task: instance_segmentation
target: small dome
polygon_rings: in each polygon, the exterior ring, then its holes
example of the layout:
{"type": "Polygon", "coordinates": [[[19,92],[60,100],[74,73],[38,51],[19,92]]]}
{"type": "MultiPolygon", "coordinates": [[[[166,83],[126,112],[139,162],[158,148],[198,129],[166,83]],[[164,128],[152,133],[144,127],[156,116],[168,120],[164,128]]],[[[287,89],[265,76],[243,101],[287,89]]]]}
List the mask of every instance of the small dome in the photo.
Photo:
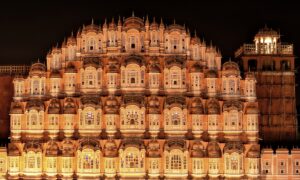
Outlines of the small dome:
{"type": "Polygon", "coordinates": [[[75,152],[74,147],[74,146],[71,140],[69,139],[64,139],[66,140],[62,141],[62,156],[65,156],[70,157],[74,156],[74,150],[75,152]]]}
{"type": "Polygon", "coordinates": [[[31,151],[36,152],[42,152],[42,148],[40,143],[38,142],[27,142],[24,146],[24,152],[28,153],[29,152],[31,151]]]}
{"type": "Polygon", "coordinates": [[[42,101],[38,100],[31,100],[27,102],[26,107],[27,110],[31,110],[44,111],[44,103],[42,101]]]}
{"type": "Polygon", "coordinates": [[[245,109],[245,114],[259,114],[259,111],[257,105],[254,103],[248,103],[245,109]]]}
{"type": "Polygon", "coordinates": [[[100,106],[100,102],[98,97],[94,96],[88,96],[90,95],[81,97],[81,103],[84,107],[91,106],[96,108],[99,104],[100,106]]]}
{"type": "Polygon", "coordinates": [[[104,109],[106,114],[118,114],[119,110],[119,104],[117,98],[114,96],[109,96],[106,100],[104,109]]]}
{"type": "Polygon", "coordinates": [[[218,78],[218,72],[214,70],[208,70],[207,72],[206,70],[205,77],[206,78],[218,78]]]}
{"type": "Polygon", "coordinates": [[[108,28],[110,30],[116,30],[117,28],[115,21],[114,23],[114,18],[111,19],[113,20],[109,23],[108,28]]]}
{"type": "Polygon", "coordinates": [[[79,145],[78,149],[81,151],[85,149],[90,149],[94,151],[101,150],[101,148],[100,148],[98,140],[90,138],[86,139],[86,138],[79,140],[79,145]]]}
{"type": "Polygon", "coordinates": [[[83,27],[82,32],[83,33],[93,32],[97,33],[99,30],[99,26],[95,25],[93,19],[91,23],[91,24],[85,27],[86,26],[83,27]]]}
{"type": "Polygon", "coordinates": [[[89,67],[93,67],[97,69],[100,65],[100,58],[96,57],[87,57],[83,58],[83,67],[85,68],[89,67]]]}
{"type": "Polygon", "coordinates": [[[23,113],[23,108],[21,104],[17,102],[18,103],[14,103],[11,108],[10,114],[23,114],[24,112],[23,113]]]}
{"type": "Polygon", "coordinates": [[[224,63],[222,67],[222,74],[226,76],[232,75],[236,76],[239,76],[240,74],[240,72],[238,64],[232,61],[228,61],[224,63]]]}
{"type": "Polygon", "coordinates": [[[203,69],[199,63],[196,63],[191,67],[190,72],[191,73],[197,73],[202,72],[203,69]]]}
{"type": "Polygon", "coordinates": [[[59,149],[58,144],[54,141],[50,141],[47,145],[46,151],[45,154],[47,156],[57,156],[59,153],[59,149]]]}
{"type": "Polygon", "coordinates": [[[77,73],[76,67],[75,67],[73,63],[68,63],[67,67],[66,68],[65,73],[77,73]]]}
{"type": "Polygon", "coordinates": [[[191,157],[197,158],[201,158],[205,157],[205,150],[201,142],[197,141],[192,145],[191,151],[190,149],[191,153],[191,157]]]}
{"type": "Polygon", "coordinates": [[[62,77],[60,73],[58,70],[53,70],[52,72],[51,70],[50,77],[51,78],[62,78],[62,77]]]}
{"type": "Polygon", "coordinates": [[[48,114],[60,114],[60,103],[58,99],[52,99],[48,107],[48,114]]]}
{"type": "Polygon", "coordinates": [[[134,14],[130,17],[126,18],[123,24],[123,28],[127,29],[125,30],[129,29],[136,28],[134,29],[140,30],[144,29],[144,24],[143,19],[139,18],[140,17],[135,17],[134,14]]]}
{"type": "Polygon", "coordinates": [[[46,68],[44,64],[38,62],[38,63],[31,64],[33,65],[30,67],[29,74],[32,76],[36,75],[37,76],[41,76],[45,74],[46,68]]]}
{"type": "Polygon", "coordinates": [[[220,106],[219,101],[213,98],[214,99],[209,99],[207,102],[207,113],[210,114],[220,114],[220,106]]]}
{"type": "Polygon", "coordinates": [[[8,146],[8,156],[21,156],[21,152],[15,143],[9,143],[8,146]]]}
{"type": "Polygon", "coordinates": [[[268,36],[272,36],[279,37],[279,36],[278,32],[272,29],[273,28],[268,28],[266,25],[264,28],[260,29],[258,33],[257,33],[255,37],[259,37],[263,36],[261,37],[268,36]]]}
{"type": "Polygon", "coordinates": [[[223,105],[223,111],[229,111],[233,110],[242,111],[243,109],[243,105],[241,101],[235,101],[227,100],[229,101],[225,101],[223,105]]]}
{"type": "Polygon", "coordinates": [[[213,141],[211,142],[209,142],[207,146],[207,151],[209,159],[210,158],[220,158],[222,157],[222,153],[220,148],[217,142],[213,141]]]}
{"type": "Polygon", "coordinates": [[[159,68],[159,64],[151,64],[149,68],[149,72],[152,73],[160,73],[161,71],[160,66],[159,68]]]}
{"type": "Polygon", "coordinates": [[[108,67],[107,72],[110,73],[118,73],[119,71],[119,70],[116,64],[110,64],[108,67]]]}
{"type": "Polygon", "coordinates": [[[182,26],[178,24],[174,24],[176,23],[172,24],[168,26],[167,25],[166,31],[176,31],[185,32],[185,30],[184,26],[182,26]]]}
{"type": "Polygon", "coordinates": [[[191,104],[191,114],[204,114],[204,111],[202,102],[200,98],[194,98],[191,104]]]}
{"type": "Polygon", "coordinates": [[[260,150],[259,145],[252,145],[248,152],[247,153],[246,157],[251,158],[260,158],[260,150]]]}
{"type": "Polygon", "coordinates": [[[239,154],[242,154],[244,150],[244,147],[242,143],[240,142],[227,142],[225,145],[224,149],[224,153],[226,153],[230,154],[235,152],[239,154]]]}
{"type": "Polygon", "coordinates": [[[107,141],[104,147],[104,156],[107,157],[117,157],[118,155],[118,149],[116,143],[112,140],[111,139],[107,141]]]}
{"type": "Polygon", "coordinates": [[[76,105],[73,99],[69,97],[69,98],[66,99],[64,103],[64,114],[76,114],[77,109],[76,106],[76,105]]]}
{"type": "Polygon", "coordinates": [[[151,140],[148,145],[147,148],[147,153],[148,157],[161,157],[160,146],[159,142],[156,140],[151,140]]]}

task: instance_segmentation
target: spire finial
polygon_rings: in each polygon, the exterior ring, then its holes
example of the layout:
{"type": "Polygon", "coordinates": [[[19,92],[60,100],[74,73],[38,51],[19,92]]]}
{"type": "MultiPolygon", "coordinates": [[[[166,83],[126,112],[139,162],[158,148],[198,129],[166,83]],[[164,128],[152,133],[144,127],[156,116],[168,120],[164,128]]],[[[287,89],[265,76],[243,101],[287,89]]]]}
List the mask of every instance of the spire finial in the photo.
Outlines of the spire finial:
{"type": "Polygon", "coordinates": [[[121,17],[119,15],[118,21],[118,25],[121,26],[121,17]]]}
{"type": "Polygon", "coordinates": [[[71,37],[73,37],[73,29],[71,32],[71,37]]]}
{"type": "Polygon", "coordinates": [[[197,32],[195,28],[194,33],[196,39],[197,37],[197,32]]]}
{"type": "Polygon", "coordinates": [[[40,63],[39,57],[37,60],[38,63],[40,63]]]}
{"type": "Polygon", "coordinates": [[[231,62],[231,57],[229,57],[229,62],[231,62]]]}
{"type": "Polygon", "coordinates": [[[176,24],[176,21],[174,17],[173,24],[176,24]]]}
{"type": "Polygon", "coordinates": [[[132,11],[132,17],[135,17],[134,11],[132,11]]]}
{"type": "Polygon", "coordinates": [[[91,25],[94,25],[94,19],[92,17],[91,25]]]}

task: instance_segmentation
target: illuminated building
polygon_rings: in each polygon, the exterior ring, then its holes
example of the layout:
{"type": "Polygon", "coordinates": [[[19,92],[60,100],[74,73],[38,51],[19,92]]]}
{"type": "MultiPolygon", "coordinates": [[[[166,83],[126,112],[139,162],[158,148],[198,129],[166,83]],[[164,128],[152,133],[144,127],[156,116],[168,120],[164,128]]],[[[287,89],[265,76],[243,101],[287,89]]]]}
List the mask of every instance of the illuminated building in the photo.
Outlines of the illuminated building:
{"type": "Polygon", "coordinates": [[[147,179],[228,178],[256,179],[260,177],[261,163],[260,147],[258,143],[259,113],[256,95],[256,79],[254,73],[248,72],[242,78],[238,64],[232,61],[221,64],[221,55],[212,44],[208,46],[196,36],[192,37],[185,27],[175,24],[165,26],[162,21],[157,24],[154,18],[151,24],[148,19],[144,20],[133,15],[122,22],[104,22],[103,27],[92,23],[82,28],[75,37],[71,36],[59,47],[53,48],[47,56],[47,65],[37,62],[32,65],[26,77],[18,76],[14,78],[14,95],[10,113],[11,131],[11,142],[6,149],[0,149],[0,175],[9,179],[57,179],[97,179],[101,178],[140,179],[147,179]]]}

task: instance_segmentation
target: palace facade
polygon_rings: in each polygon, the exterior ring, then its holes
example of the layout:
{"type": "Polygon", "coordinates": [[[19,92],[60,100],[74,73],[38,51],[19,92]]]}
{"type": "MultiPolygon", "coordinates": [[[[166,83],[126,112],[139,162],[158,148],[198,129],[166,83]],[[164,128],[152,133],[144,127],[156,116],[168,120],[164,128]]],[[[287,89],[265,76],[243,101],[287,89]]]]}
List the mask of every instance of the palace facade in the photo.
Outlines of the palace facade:
{"type": "MultiPolygon", "coordinates": [[[[113,20],[100,26],[92,23],[78,31],[76,38],[72,35],[59,47],[54,47],[47,56],[47,64],[36,62],[30,68],[28,76],[16,76],[13,81],[14,87],[14,95],[10,113],[10,142],[7,148],[0,148],[0,177],[10,179],[116,179],[189,179],[218,178],[257,179],[261,177],[271,177],[274,172],[263,167],[261,163],[269,162],[268,158],[274,159],[272,153],[262,156],[259,144],[259,111],[256,92],[256,80],[254,72],[247,72],[242,78],[238,63],[231,61],[221,64],[221,54],[216,48],[200,40],[196,34],[192,37],[184,26],[174,24],[166,26],[163,22],[157,23],[154,18],[151,23],[133,15],[117,23],[113,20]],[[261,176],[262,168],[266,174],[261,176]]],[[[285,167],[298,167],[300,158],[299,150],[294,149],[293,157],[286,161],[285,167]]],[[[286,171],[284,173],[292,172],[291,178],[297,177],[298,170],[286,171]]],[[[273,168],[278,166],[269,160],[273,168]]]]}

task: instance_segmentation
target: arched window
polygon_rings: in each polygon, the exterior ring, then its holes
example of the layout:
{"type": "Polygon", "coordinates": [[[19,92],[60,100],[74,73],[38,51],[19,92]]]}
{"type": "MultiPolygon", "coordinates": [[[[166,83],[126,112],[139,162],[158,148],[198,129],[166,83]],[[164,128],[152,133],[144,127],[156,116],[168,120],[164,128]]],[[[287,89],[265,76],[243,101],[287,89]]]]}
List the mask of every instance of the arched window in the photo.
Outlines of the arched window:
{"type": "Polygon", "coordinates": [[[145,154],[144,150],[139,150],[138,148],[134,147],[128,147],[123,151],[121,151],[120,157],[121,155],[120,166],[120,171],[123,172],[139,172],[143,171],[144,168],[145,154]]]}
{"type": "Polygon", "coordinates": [[[166,154],[166,160],[165,158],[166,166],[166,172],[169,173],[186,173],[187,167],[187,156],[182,150],[178,149],[174,149],[169,152],[171,153],[166,154]]]}

